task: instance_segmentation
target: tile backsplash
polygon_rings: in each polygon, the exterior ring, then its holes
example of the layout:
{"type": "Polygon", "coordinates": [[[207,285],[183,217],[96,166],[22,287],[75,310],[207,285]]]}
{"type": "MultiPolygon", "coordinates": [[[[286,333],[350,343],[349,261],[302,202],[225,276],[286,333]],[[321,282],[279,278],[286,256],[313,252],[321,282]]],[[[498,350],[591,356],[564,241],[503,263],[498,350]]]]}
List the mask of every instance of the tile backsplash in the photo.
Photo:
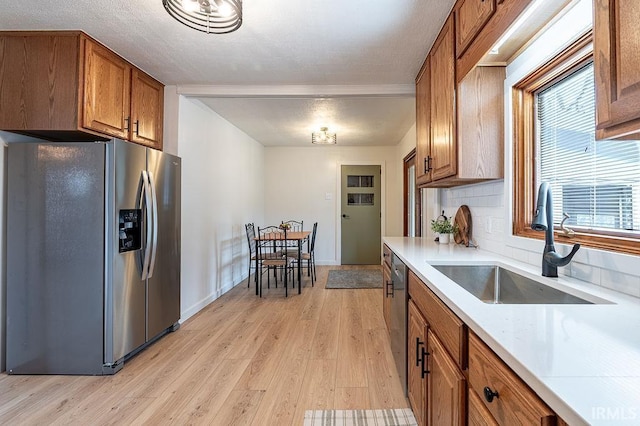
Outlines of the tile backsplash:
{"type": "MultiPolygon", "coordinates": [[[[522,244],[510,236],[510,199],[505,192],[504,180],[440,190],[439,199],[441,207],[447,217],[454,216],[458,208],[465,203],[470,208],[472,219],[472,238],[482,249],[534,265],[540,265],[542,250],[532,250],[531,244],[522,244]]],[[[640,297],[640,258],[633,256],[583,248],[576,255],[568,267],[558,268],[559,273],[636,297],[640,297]]],[[[557,250],[568,252],[568,247],[558,245],[557,250]]]]}
{"type": "Polygon", "coordinates": [[[470,208],[472,219],[472,230],[471,235],[474,241],[483,249],[502,254],[502,248],[505,242],[505,207],[503,181],[498,181],[440,190],[440,198],[441,210],[444,210],[447,217],[453,217],[460,206],[466,204],[470,208]]]}

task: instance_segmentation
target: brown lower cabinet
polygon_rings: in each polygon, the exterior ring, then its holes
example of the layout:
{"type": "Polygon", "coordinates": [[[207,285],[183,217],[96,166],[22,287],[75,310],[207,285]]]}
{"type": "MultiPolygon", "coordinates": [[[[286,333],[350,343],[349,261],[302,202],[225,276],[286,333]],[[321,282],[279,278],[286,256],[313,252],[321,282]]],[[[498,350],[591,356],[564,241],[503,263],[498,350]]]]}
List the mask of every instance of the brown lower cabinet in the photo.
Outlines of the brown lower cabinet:
{"type": "Polygon", "coordinates": [[[426,425],[427,391],[426,370],[427,336],[428,325],[413,301],[409,299],[408,306],[408,331],[407,336],[408,346],[407,350],[408,368],[408,398],[413,409],[418,425],[426,425]]]}
{"type": "Polygon", "coordinates": [[[408,288],[409,292],[407,334],[408,398],[419,426],[459,425],[480,426],[503,425],[529,425],[552,426],[565,424],[538,396],[535,392],[506,365],[488,346],[463,323],[413,271],[408,271],[408,288]]]}
{"type": "Polygon", "coordinates": [[[428,354],[427,391],[427,425],[466,425],[466,379],[435,334],[429,329],[427,350],[428,354]]]}
{"type": "Polygon", "coordinates": [[[555,413],[487,346],[475,335],[475,334],[469,333],[469,394],[474,392],[479,396],[482,403],[498,424],[504,425],[521,424],[555,426],[557,419],[555,413]]]}
{"type": "Polygon", "coordinates": [[[490,411],[486,407],[476,392],[469,388],[468,397],[468,426],[498,426],[498,424],[493,417],[490,411]]]}
{"type": "Polygon", "coordinates": [[[459,350],[458,333],[450,333],[451,329],[456,331],[458,323],[435,309],[431,309],[434,297],[426,287],[413,272],[409,271],[408,334],[407,356],[408,360],[408,397],[419,425],[466,425],[466,380],[460,367],[458,358],[459,350]],[[438,332],[449,335],[445,340],[438,337],[438,332]],[[455,352],[456,356],[450,354],[455,352]]]}

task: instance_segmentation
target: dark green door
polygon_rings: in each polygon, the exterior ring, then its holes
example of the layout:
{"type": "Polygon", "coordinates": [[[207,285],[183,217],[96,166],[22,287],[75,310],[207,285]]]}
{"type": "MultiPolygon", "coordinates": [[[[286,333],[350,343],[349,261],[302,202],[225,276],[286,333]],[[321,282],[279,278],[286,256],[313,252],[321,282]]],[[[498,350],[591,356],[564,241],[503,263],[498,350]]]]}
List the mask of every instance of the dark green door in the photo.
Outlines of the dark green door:
{"type": "Polygon", "coordinates": [[[368,166],[351,166],[343,165],[341,172],[341,264],[380,264],[381,236],[381,169],[380,165],[368,166]]]}

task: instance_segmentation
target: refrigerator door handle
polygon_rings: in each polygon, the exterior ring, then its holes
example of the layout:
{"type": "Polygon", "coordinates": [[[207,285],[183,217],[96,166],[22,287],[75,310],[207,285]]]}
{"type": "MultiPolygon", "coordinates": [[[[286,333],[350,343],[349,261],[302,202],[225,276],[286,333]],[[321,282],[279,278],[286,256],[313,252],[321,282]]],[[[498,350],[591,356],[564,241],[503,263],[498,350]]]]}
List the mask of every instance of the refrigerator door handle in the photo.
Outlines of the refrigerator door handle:
{"type": "Polygon", "coordinates": [[[152,202],[152,218],[153,233],[152,231],[153,239],[153,247],[151,253],[151,258],[149,266],[149,270],[147,278],[151,278],[153,275],[155,267],[157,250],[158,240],[158,216],[157,199],[155,187],[155,182],[154,178],[153,173],[149,171],[148,173],[150,185],[150,190],[152,202]]]}
{"type": "Polygon", "coordinates": [[[145,225],[146,241],[144,249],[144,255],[142,267],[142,274],[141,279],[145,281],[148,277],[148,272],[152,242],[151,224],[152,218],[152,206],[150,198],[150,186],[147,171],[143,170],[142,174],[144,199],[141,198],[141,204],[144,203],[144,207],[146,211],[146,221],[145,225]]]}

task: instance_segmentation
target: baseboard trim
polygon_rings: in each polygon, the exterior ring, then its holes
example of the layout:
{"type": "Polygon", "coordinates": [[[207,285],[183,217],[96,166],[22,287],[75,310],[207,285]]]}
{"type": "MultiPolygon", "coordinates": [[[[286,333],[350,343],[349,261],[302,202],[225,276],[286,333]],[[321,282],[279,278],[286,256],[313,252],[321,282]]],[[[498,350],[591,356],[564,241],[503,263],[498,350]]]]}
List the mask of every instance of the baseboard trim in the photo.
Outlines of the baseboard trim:
{"type": "Polygon", "coordinates": [[[197,302],[187,309],[181,313],[181,317],[179,323],[181,324],[199,312],[211,303],[216,300],[224,294],[232,289],[239,284],[244,282],[247,278],[246,273],[240,280],[235,283],[228,284],[217,290],[213,293],[204,298],[197,302]]]}

